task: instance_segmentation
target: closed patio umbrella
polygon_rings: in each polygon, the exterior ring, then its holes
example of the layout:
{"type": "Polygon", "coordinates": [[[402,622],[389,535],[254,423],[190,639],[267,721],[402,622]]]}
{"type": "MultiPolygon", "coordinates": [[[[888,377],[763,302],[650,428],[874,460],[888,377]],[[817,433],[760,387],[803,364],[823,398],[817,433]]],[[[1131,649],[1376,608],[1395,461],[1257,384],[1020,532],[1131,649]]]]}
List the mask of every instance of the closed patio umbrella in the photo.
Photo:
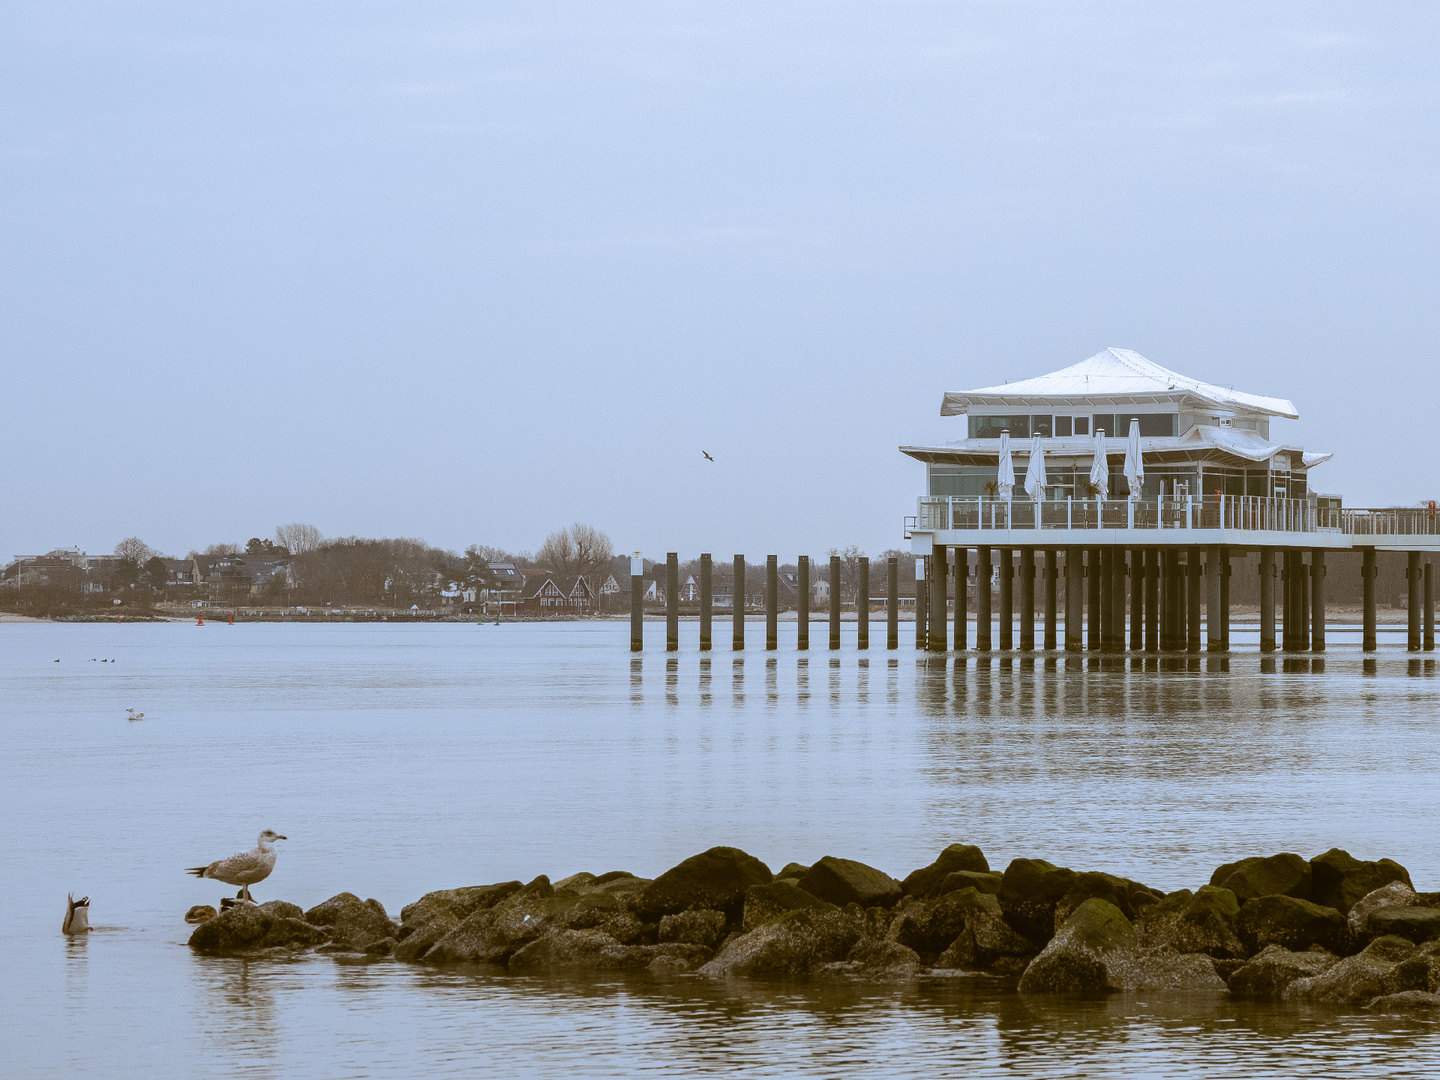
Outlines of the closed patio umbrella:
{"type": "Polygon", "coordinates": [[[1007,501],[1011,500],[1015,477],[1008,430],[1002,430],[1000,437],[999,462],[997,482],[1000,496],[1007,501]]]}
{"type": "Polygon", "coordinates": [[[1140,498],[1145,476],[1140,442],[1139,419],[1131,418],[1124,464],[1124,472],[1129,488],[1129,496],[1132,500],[1140,498]]]}
{"type": "Polygon", "coordinates": [[[1096,490],[1096,498],[1102,500],[1106,499],[1108,495],[1108,461],[1105,448],[1105,434],[1103,429],[1096,428],[1093,434],[1092,441],[1093,464],[1089,477],[1089,482],[1096,490]]]}
{"type": "Polygon", "coordinates": [[[1047,484],[1047,477],[1042,439],[1038,434],[1031,438],[1030,456],[1025,479],[1025,488],[1032,500],[1038,503],[1044,498],[1044,491],[1047,484]]]}

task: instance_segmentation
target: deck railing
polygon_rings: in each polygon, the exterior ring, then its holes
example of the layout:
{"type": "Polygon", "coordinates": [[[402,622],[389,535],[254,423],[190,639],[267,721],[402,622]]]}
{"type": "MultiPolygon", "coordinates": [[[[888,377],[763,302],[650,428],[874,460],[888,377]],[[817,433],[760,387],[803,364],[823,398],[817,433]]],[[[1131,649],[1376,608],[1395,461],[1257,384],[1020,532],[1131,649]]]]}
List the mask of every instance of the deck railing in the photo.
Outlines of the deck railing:
{"type": "Polygon", "coordinates": [[[917,531],[1036,529],[1222,529],[1234,531],[1333,532],[1351,535],[1436,535],[1440,530],[1435,510],[1402,508],[1367,510],[1348,510],[1318,507],[1307,500],[1252,496],[1182,495],[1133,500],[1121,499],[1006,500],[994,497],[962,498],[920,497],[914,525],[906,524],[917,531]]]}

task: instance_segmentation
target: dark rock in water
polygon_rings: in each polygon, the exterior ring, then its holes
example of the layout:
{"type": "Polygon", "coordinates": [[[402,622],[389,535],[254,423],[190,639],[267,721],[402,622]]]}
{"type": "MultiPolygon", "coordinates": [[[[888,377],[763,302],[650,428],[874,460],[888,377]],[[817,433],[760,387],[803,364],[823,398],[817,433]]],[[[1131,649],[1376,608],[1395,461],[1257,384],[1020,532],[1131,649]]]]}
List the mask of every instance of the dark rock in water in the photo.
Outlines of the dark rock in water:
{"type": "Polygon", "coordinates": [[[714,959],[700,968],[700,974],[715,977],[768,974],[806,974],[828,963],[846,959],[850,951],[861,938],[865,922],[851,911],[809,909],[790,912],[749,932],[728,938],[714,959]]]}
{"type": "Polygon", "coordinates": [[[1055,934],[1054,914],[1057,904],[1070,890],[1077,876],[1075,872],[1038,859],[1014,859],[1005,870],[998,896],[1000,906],[1011,926],[1040,948],[1055,934]]]}
{"type": "Polygon", "coordinates": [[[837,906],[828,903],[800,888],[792,880],[780,879],[768,884],[752,886],[747,890],[744,903],[742,929],[747,932],[776,919],[788,911],[809,909],[826,910],[838,910],[837,906]]]}
{"type": "Polygon", "coordinates": [[[397,937],[400,928],[391,921],[379,901],[372,899],[362,901],[352,893],[343,892],[304,912],[304,920],[313,925],[328,928],[333,944],[350,947],[353,951],[362,952],[370,943],[389,937],[397,937]]]}
{"type": "Polygon", "coordinates": [[[1415,990],[1410,990],[1378,997],[1366,1006],[1367,1010],[1375,1012],[1394,1013],[1420,1012],[1425,1013],[1440,1013],[1440,994],[1415,990]]]}
{"type": "Polygon", "coordinates": [[[1235,869],[1220,880],[1216,880],[1227,868],[1222,866],[1212,877],[1211,884],[1229,889],[1235,894],[1240,903],[1262,896],[1283,895],[1305,900],[1311,897],[1313,877],[1310,863],[1297,854],[1281,853],[1270,857],[1246,859],[1236,864],[1229,864],[1235,869]]]}
{"type": "Polygon", "coordinates": [[[1237,997],[1263,999],[1278,999],[1292,982],[1320,974],[1338,963],[1339,957],[1322,950],[1292,951],[1277,945],[1271,945],[1230,975],[1227,981],[1231,994],[1237,997]]]}
{"type": "Polygon", "coordinates": [[[1415,906],[1382,908],[1370,914],[1366,924],[1366,933],[1378,936],[1392,935],[1402,937],[1418,944],[1440,939],[1440,911],[1432,908],[1415,906]]]}
{"type": "Polygon", "coordinates": [[[1239,959],[1217,959],[1212,957],[1212,963],[1218,976],[1227,983],[1233,974],[1248,964],[1249,960],[1239,959]]]}
{"type": "Polygon", "coordinates": [[[185,923],[194,925],[216,917],[218,913],[214,907],[209,905],[195,905],[190,908],[184,917],[185,923]]]}
{"type": "Polygon", "coordinates": [[[1035,948],[1004,924],[998,902],[990,895],[971,887],[928,900],[918,900],[910,903],[894,918],[885,936],[929,959],[949,950],[959,937],[969,934],[960,947],[956,962],[968,966],[983,966],[992,956],[982,960],[985,954],[1033,954],[1035,948]],[[976,926],[980,926],[982,935],[995,936],[999,945],[998,951],[973,947],[976,926]]]}
{"type": "Polygon", "coordinates": [[[876,981],[892,981],[913,979],[924,969],[920,959],[913,950],[890,940],[863,938],[850,950],[846,960],[822,965],[818,974],[876,981]]]}
{"type": "Polygon", "coordinates": [[[304,912],[298,905],[280,900],[272,900],[258,906],[258,909],[278,918],[286,918],[305,921],[304,912]]]}
{"type": "Polygon", "coordinates": [[[619,967],[626,947],[621,945],[613,938],[598,929],[556,929],[529,943],[509,957],[510,970],[539,972],[569,969],[591,969],[619,967]]]}
{"type": "Polygon", "coordinates": [[[255,905],[237,905],[198,925],[190,938],[190,947],[200,953],[210,955],[244,955],[269,950],[298,950],[321,944],[330,937],[325,930],[298,919],[276,916],[255,905]]]}
{"type": "Polygon", "coordinates": [[[431,947],[473,913],[489,909],[523,887],[518,880],[490,885],[465,887],[432,892],[402,909],[402,925],[398,934],[399,944],[395,951],[396,957],[406,962],[422,959],[431,947]]]}
{"type": "Polygon", "coordinates": [[[381,957],[393,954],[398,944],[395,938],[387,937],[376,941],[372,942],[363,950],[366,955],[374,957],[381,957]]]}
{"type": "Polygon", "coordinates": [[[1166,945],[1181,953],[1203,953],[1217,959],[1238,959],[1249,953],[1234,932],[1233,925],[1240,907],[1233,893],[1227,889],[1206,885],[1193,895],[1189,890],[1181,890],[1144,909],[1138,930],[1146,946],[1166,945]]]}
{"type": "Polygon", "coordinates": [[[1440,941],[1431,941],[1419,946],[1411,956],[1398,964],[1394,976],[1397,980],[1401,980],[1407,986],[1411,986],[1431,992],[1440,992],[1440,941]]]}
{"type": "Polygon", "coordinates": [[[1398,907],[1413,907],[1420,906],[1420,898],[1405,882],[1392,882],[1373,891],[1363,897],[1352,906],[1347,917],[1348,926],[1357,939],[1363,940],[1368,934],[1368,924],[1370,916],[1380,910],[1398,907]]]}
{"type": "Polygon", "coordinates": [[[739,849],[731,847],[715,847],[685,860],[650,882],[632,902],[632,911],[645,922],[658,922],[662,916],[694,908],[704,908],[723,911],[729,921],[737,923],[741,920],[746,890],[751,886],[772,882],[772,874],[763,862],[739,849]]]}
{"type": "Polygon", "coordinates": [[[1376,861],[1359,861],[1342,849],[1333,848],[1325,853],[1310,860],[1313,881],[1311,899],[1318,903],[1335,908],[1347,915],[1357,902],[1377,889],[1397,881],[1413,887],[1408,871],[1401,865],[1387,858],[1376,861]]]}
{"type": "Polygon", "coordinates": [[[640,879],[630,872],[617,870],[604,873],[596,877],[595,882],[596,885],[605,885],[616,881],[620,881],[628,879],[632,881],[643,881],[648,883],[648,879],[640,879]]]}
{"type": "Polygon", "coordinates": [[[1013,930],[1005,920],[996,896],[971,888],[945,895],[936,903],[944,903],[946,913],[959,909],[963,910],[965,921],[933,965],[939,968],[974,967],[1002,967],[1008,970],[1019,970],[1037,951],[1033,943],[1013,930]]]}
{"type": "Polygon", "coordinates": [[[945,848],[933,862],[927,866],[914,871],[903,880],[902,887],[905,894],[921,897],[939,895],[943,884],[948,875],[958,872],[989,873],[990,867],[981,849],[975,845],[953,844],[945,848]]]}
{"type": "Polygon", "coordinates": [[[947,875],[935,894],[942,895],[972,887],[984,893],[998,895],[1004,876],[999,872],[985,872],[957,871],[947,875]]]}
{"type": "Polygon", "coordinates": [[[1160,894],[1137,882],[1101,872],[1083,872],[1075,875],[1068,890],[1056,904],[1053,919],[1055,928],[1063,924],[1080,904],[1091,898],[1103,899],[1115,906],[1130,920],[1134,920],[1140,910],[1161,900],[1160,894]]]}
{"type": "Polygon", "coordinates": [[[804,875],[811,867],[794,862],[788,863],[779,871],[775,875],[775,880],[790,879],[798,879],[804,875]]]}
{"type": "Polygon", "coordinates": [[[1400,964],[1415,952],[1414,944],[1399,937],[1381,937],[1373,941],[1360,953],[1346,958],[1317,975],[1295,980],[1285,990],[1282,996],[1287,999],[1342,1005],[1363,1005],[1378,997],[1409,990],[1425,990],[1425,972],[1414,968],[1401,969],[1400,964]]]}
{"type": "Polygon", "coordinates": [[[636,917],[628,912],[622,912],[598,926],[598,929],[608,934],[622,944],[627,945],[655,944],[658,940],[658,928],[653,925],[644,924],[636,917]]]}
{"type": "Polygon", "coordinates": [[[1272,894],[1254,898],[1243,903],[1234,923],[1234,931],[1250,955],[1273,944],[1292,950],[1303,950],[1317,945],[1331,952],[1343,952],[1348,938],[1345,918],[1336,910],[1282,894],[1272,894]]]}
{"type": "Polygon", "coordinates": [[[665,916],[661,919],[658,930],[658,938],[661,943],[674,942],[697,945],[713,950],[725,935],[727,921],[724,913],[711,909],[692,909],[687,911],[665,916]]]}
{"type": "Polygon", "coordinates": [[[1054,935],[1045,948],[1027,967],[1018,985],[1022,993],[1104,993],[1111,989],[1105,961],[1108,955],[1135,951],[1140,946],[1131,924],[1115,906],[1097,897],[1083,902],[1054,935]]]}
{"type": "Polygon", "coordinates": [[[799,880],[799,887],[820,899],[839,906],[857,902],[863,908],[892,906],[904,895],[900,883],[882,871],[857,861],[827,856],[817,861],[799,880]]]}

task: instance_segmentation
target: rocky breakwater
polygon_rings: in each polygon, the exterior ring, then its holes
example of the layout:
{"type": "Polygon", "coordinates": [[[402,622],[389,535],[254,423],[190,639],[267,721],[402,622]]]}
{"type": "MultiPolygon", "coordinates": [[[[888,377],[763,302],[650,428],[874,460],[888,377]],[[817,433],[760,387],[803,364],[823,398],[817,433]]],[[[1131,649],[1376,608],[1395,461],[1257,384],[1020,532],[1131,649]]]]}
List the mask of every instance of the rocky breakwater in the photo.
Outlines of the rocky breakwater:
{"type": "Polygon", "coordinates": [[[975,845],[954,844],[902,880],[861,862],[827,855],[811,865],[788,864],[777,873],[743,850],[720,846],[691,857],[652,880],[621,871],[453,888],[425,894],[392,921],[378,902],[343,893],[307,911],[283,902],[192,911],[194,950],[211,955],[280,956],[315,949],[355,963],[383,958],[435,965],[478,965],[525,973],[630,971],[710,977],[803,976],[890,981],[984,973],[1016,981],[1024,994],[1144,992],[1218,993],[1389,1010],[1440,1009],[1440,894],[1416,892],[1405,868],[1390,860],[1362,861],[1336,849],[1308,860],[1291,853],[1243,858],[1219,867],[1206,885],[1168,893],[1108,872],[1078,871],[1040,859],[1017,858],[997,873],[975,845]]]}

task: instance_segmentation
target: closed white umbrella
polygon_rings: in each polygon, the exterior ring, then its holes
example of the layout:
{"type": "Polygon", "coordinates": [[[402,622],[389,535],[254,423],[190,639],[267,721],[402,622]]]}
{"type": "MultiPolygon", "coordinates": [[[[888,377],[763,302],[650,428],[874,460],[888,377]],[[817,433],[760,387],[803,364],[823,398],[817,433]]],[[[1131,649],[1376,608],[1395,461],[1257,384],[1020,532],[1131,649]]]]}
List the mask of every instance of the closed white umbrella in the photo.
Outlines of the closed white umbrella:
{"type": "Polygon", "coordinates": [[[1140,442],[1139,419],[1131,418],[1124,464],[1124,472],[1129,488],[1131,500],[1140,498],[1145,476],[1140,442]]]}
{"type": "Polygon", "coordinates": [[[999,462],[997,484],[1001,498],[1009,501],[1012,497],[1015,476],[1010,446],[1009,431],[1002,431],[1000,437],[999,462]]]}
{"type": "Polygon", "coordinates": [[[1102,501],[1108,497],[1108,461],[1106,456],[1104,430],[1096,428],[1092,437],[1092,447],[1093,461],[1089,479],[1090,484],[1096,489],[1096,497],[1102,501]]]}
{"type": "Polygon", "coordinates": [[[1025,488],[1032,500],[1038,503],[1044,498],[1044,490],[1047,484],[1047,477],[1042,440],[1038,434],[1031,438],[1030,456],[1025,479],[1025,488]]]}

